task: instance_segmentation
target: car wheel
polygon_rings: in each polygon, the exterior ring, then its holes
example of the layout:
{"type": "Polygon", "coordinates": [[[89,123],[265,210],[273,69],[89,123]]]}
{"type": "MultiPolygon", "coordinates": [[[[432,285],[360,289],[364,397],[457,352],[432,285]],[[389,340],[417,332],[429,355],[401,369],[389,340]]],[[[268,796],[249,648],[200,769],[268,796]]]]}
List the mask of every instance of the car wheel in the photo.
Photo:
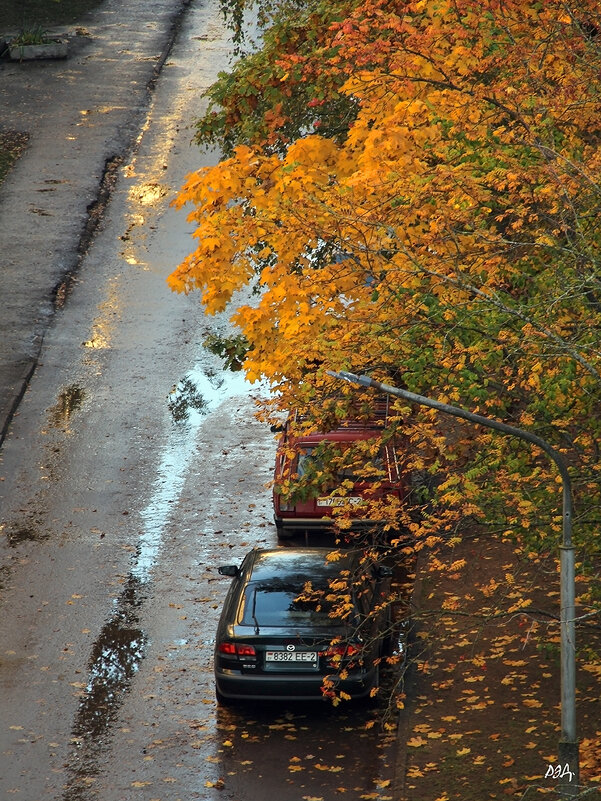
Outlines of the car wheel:
{"type": "Polygon", "coordinates": [[[216,698],[218,706],[225,707],[231,706],[233,702],[233,699],[223,696],[216,686],[215,690],[216,698]]]}
{"type": "Polygon", "coordinates": [[[286,529],[281,523],[276,523],[276,527],[277,537],[280,540],[288,540],[293,537],[293,533],[290,529],[286,529]]]}

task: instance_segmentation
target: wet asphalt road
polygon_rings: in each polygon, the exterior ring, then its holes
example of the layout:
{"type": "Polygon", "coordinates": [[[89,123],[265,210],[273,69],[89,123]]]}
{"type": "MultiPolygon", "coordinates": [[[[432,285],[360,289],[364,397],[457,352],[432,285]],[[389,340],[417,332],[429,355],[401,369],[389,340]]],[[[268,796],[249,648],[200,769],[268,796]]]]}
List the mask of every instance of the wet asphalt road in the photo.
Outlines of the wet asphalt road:
{"type": "Polygon", "coordinates": [[[212,676],[212,639],[228,580],[217,576],[215,565],[239,560],[252,545],[275,545],[268,484],[273,466],[274,444],[270,430],[253,419],[254,396],[263,391],[221,371],[221,365],[201,345],[207,332],[228,330],[228,316],[205,318],[196,298],[170,295],[164,279],[191,247],[188,223],[168,205],[189,170],[216,159],[190,146],[192,120],[201,110],[199,94],[227,64],[229,48],[216,5],[192,4],[172,55],[161,73],[135,155],[120,171],[102,230],[87,254],[65,304],[45,338],[40,363],[0,452],[0,498],[2,537],[0,547],[0,798],[27,801],[166,801],[225,798],[235,801],[394,798],[395,736],[364,728],[377,710],[277,705],[221,710],[215,704],[212,676]]]}

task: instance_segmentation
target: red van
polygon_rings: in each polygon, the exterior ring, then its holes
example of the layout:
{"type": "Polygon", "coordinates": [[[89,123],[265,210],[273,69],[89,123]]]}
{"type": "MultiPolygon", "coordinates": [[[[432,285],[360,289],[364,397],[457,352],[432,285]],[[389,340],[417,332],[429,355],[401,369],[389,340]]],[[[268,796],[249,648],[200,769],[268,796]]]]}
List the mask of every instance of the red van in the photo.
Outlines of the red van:
{"type": "Polygon", "coordinates": [[[369,517],[370,501],[393,495],[401,501],[406,498],[408,486],[399,452],[398,438],[391,438],[384,444],[380,444],[382,430],[386,422],[387,409],[384,404],[369,421],[345,420],[335,430],[299,435],[294,433],[301,421],[297,415],[291,413],[282,429],[277,449],[273,493],[274,517],[278,538],[285,539],[297,533],[307,533],[330,529],[336,508],[351,508],[351,530],[363,530],[376,527],[377,522],[369,517]],[[352,465],[345,466],[340,456],[347,446],[364,441],[373,454],[365,460],[365,475],[355,475],[352,465]],[[333,472],[327,470],[329,449],[336,453],[336,460],[343,463],[333,472]],[[321,483],[308,483],[317,473],[325,475],[321,483]]]}

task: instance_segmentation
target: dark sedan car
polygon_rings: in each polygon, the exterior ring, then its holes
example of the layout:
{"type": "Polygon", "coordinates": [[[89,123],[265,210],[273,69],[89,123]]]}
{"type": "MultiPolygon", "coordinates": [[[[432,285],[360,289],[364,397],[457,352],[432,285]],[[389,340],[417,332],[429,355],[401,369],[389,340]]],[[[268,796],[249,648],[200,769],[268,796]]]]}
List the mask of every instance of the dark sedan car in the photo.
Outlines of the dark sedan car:
{"type": "Polygon", "coordinates": [[[333,549],[317,548],[254,550],[247,554],[240,566],[230,565],[219,567],[219,573],[234,577],[218,624],[215,651],[215,674],[217,698],[222,703],[237,699],[314,699],[341,692],[356,698],[370,696],[379,683],[379,661],[384,652],[389,620],[387,604],[383,603],[388,595],[391,571],[375,565],[357,551],[342,551],[337,559],[327,558],[333,549]]]}

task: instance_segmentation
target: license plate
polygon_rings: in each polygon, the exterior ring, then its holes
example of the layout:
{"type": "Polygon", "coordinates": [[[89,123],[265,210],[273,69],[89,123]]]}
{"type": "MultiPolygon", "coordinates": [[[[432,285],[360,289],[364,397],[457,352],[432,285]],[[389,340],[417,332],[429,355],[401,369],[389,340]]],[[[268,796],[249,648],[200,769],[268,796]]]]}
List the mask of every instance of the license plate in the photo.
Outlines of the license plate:
{"type": "Polygon", "coordinates": [[[265,657],[267,662],[305,662],[316,663],[318,659],[317,652],[292,651],[267,651],[265,657]]]}
{"type": "Polygon", "coordinates": [[[364,504],[366,502],[360,497],[353,496],[351,497],[317,497],[317,507],[340,507],[347,504],[356,506],[364,504]]]}

